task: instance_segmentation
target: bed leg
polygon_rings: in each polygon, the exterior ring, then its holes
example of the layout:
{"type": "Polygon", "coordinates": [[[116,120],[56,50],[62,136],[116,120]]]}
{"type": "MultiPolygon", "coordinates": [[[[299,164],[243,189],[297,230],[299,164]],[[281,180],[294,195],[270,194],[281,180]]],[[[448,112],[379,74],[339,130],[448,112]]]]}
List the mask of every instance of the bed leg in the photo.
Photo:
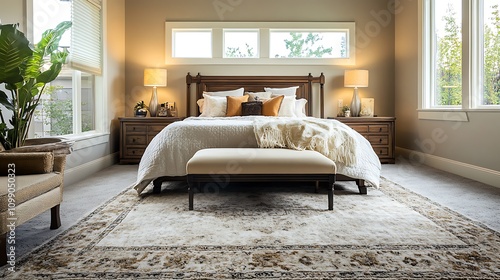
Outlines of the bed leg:
{"type": "Polygon", "coordinates": [[[160,179],[155,179],[153,182],[153,193],[157,194],[161,192],[161,188],[163,181],[160,179]]]}
{"type": "Polygon", "coordinates": [[[365,181],[360,179],[359,179],[355,181],[357,182],[356,183],[358,187],[360,195],[361,194],[367,194],[367,188],[365,184],[365,181]]]}
{"type": "Polygon", "coordinates": [[[315,181],[315,193],[318,193],[319,191],[319,184],[320,182],[319,181],[315,181]]]}

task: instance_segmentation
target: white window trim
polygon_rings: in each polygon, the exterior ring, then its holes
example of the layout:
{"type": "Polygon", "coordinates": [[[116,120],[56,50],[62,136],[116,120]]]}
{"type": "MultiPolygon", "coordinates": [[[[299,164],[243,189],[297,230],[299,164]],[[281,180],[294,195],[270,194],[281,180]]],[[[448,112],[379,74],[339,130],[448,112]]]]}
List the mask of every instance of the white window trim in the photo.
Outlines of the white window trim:
{"type": "MultiPolygon", "coordinates": [[[[95,76],[94,106],[95,110],[95,117],[94,130],[85,132],[80,131],[80,133],[58,136],[74,142],[73,151],[85,148],[104,144],[109,142],[110,133],[107,108],[108,100],[105,88],[106,70],[101,76],[95,76]]],[[[30,23],[33,16],[33,0],[26,0],[25,18],[26,20],[26,35],[30,42],[33,42],[33,27],[30,23]]],[[[107,0],[103,0],[102,3],[102,38],[107,38],[107,22],[106,18],[107,12],[107,0]]],[[[107,54],[104,50],[102,59],[103,63],[102,67],[105,71],[107,54]]],[[[106,50],[106,40],[102,40],[102,49],[106,50]]],[[[31,134],[34,126],[30,126],[30,132],[31,134]]],[[[78,121],[79,126],[81,127],[81,122],[78,121]]]]}
{"type": "Polygon", "coordinates": [[[165,25],[166,34],[165,39],[165,63],[168,65],[180,65],[184,64],[188,65],[223,64],[254,65],[266,65],[270,64],[277,65],[355,65],[355,22],[166,22],[165,25]],[[269,29],[289,29],[318,30],[322,29],[329,30],[344,30],[348,32],[347,44],[348,46],[348,58],[269,58],[269,29]],[[213,30],[212,35],[212,46],[213,58],[172,58],[172,29],[178,28],[196,28],[203,29],[210,28],[213,30]],[[259,35],[260,48],[258,51],[260,58],[223,58],[223,28],[259,29],[259,35]]]}
{"type": "Polygon", "coordinates": [[[448,106],[432,107],[431,99],[432,95],[427,93],[432,92],[434,81],[428,73],[434,73],[434,68],[428,57],[432,57],[431,49],[434,44],[434,36],[431,36],[433,28],[427,17],[431,15],[431,0],[424,0],[419,1],[418,12],[418,43],[420,47],[418,53],[418,119],[452,121],[469,121],[468,112],[500,112],[500,105],[480,105],[480,96],[481,86],[483,79],[480,65],[482,60],[480,49],[484,40],[481,35],[481,32],[475,32],[483,25],[481,16],[478,16],[482,1],[480,0],[462,0],[462,7],[468,7],[468,11],[464,10],[462,14],[462,19],[464,23],[471,23],[462,25],[463,42],[462,85],[463,90],[462,97],[462,106],[448,106]],[[453,115],[450,119],[450,114],[453,115]]]}

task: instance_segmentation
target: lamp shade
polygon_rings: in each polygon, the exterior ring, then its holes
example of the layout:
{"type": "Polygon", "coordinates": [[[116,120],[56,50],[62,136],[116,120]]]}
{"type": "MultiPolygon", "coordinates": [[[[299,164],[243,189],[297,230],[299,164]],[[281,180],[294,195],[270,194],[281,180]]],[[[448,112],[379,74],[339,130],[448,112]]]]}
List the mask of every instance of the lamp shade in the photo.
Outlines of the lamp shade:
{"type": "Polygon", "coordinates": [[[166,86],[167,84],[167,70],[165,69],[145,69],[144,72],[144,86],[166,86]]]}
{"type": "Polygon", "coordinates": [[[369,79],[369,74],[368,70],[345,70],[344,79],[344,86],[347,87],[368,87],[369,79]]]}

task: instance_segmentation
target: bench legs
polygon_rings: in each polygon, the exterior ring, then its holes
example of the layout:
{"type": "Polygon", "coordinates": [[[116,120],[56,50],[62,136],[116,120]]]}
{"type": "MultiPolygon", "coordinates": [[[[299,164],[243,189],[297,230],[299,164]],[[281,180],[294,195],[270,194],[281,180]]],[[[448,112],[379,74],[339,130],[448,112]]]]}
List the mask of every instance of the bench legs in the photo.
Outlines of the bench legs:
{"type": "MultiPolygon", "coordinates": [[[[205,175],[188,175],[187,179],[188,183],[188,191],[189,199],[188,204],[189,210],[194,210],[194,188],[199,188],[200,183],[205,181],[207,179],[212,179],[205,175]],[[200,176],[200,178],[196,177],[200,176]]],[[[315,191],[317,194],[319,187],[319,183],[327,181],[328,183],[327,192],[328,190],[328,210],[333,210],[334,198],[333,200],[334,186],[336,175],[334,174],[324,174],[328,177],[321,177],[321,180],[315,179],[315,191]],[[329,178],[326,180],[324,179],[329,178]]],[[[254,179],[261,178],[257,182],[264,182],[273,181],[272,177],[267,177],[270,175],[264,175],[260,178],[260,177],[261,174],[256,175],[254,173],[253,175],[240,177],[236,176],[232,176],[229,181],[236,182],[246,182],[254,179]],[[236,178],[245,179],[240,181],[236,178]],[[268,179],[263,181],[262,178],[268,179]],[[246,179],[251,178],[250,180],[246,179]]],[[[293,175],[285,175],[288,177],[293,177],[293,175]]],[[[273,180],[276,181],[283,181],[281,180],[273,180]]],[[[303,174],[298,176],[304,176],[303,174]]]]}

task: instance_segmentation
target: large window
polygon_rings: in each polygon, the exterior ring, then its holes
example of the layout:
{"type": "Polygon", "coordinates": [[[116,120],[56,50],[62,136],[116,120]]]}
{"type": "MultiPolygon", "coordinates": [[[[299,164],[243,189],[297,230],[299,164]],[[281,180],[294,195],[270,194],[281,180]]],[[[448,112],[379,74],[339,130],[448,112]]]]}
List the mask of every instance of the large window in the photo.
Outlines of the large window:
{"type": "Polygon", "coordinates": [[[421,9],[423,21],[422,35],[422,83],[420,109],[500,109],[500,12],[498,0],[423,0],[421,9]]]}
{"type": "Polygon", "coordinates": [[[95,99],[96,93],[100,91],[96,85],[96,81],[101,78],[100,74],[101,64],[101,16],[99,0],[29,0],[28,4],[32,6],[32,24],[31,29],[34,42],[38,42],[44,31],[55,26],[62,21],[73,21],[73,26],[71,32],[66,32],[59,45],[64,48],[68,48],[70,55],[70,61],[63,68],[59,76],[46,87],[34,117],[32,127],[33,137],[59,136],[85,133],[96,129],[95,118],[96,112],[95,99]],[[91,27],[95,31],[88,31],[91,27]],[[84,24],[78,24],[83,20],[84,24]]]}
{"type": "Polygon", "coordinates": [[[355,24],[351,22],[166,22],[166,64],[288,64],[333,65],[355,65],[355,33],[355,24]]]}

